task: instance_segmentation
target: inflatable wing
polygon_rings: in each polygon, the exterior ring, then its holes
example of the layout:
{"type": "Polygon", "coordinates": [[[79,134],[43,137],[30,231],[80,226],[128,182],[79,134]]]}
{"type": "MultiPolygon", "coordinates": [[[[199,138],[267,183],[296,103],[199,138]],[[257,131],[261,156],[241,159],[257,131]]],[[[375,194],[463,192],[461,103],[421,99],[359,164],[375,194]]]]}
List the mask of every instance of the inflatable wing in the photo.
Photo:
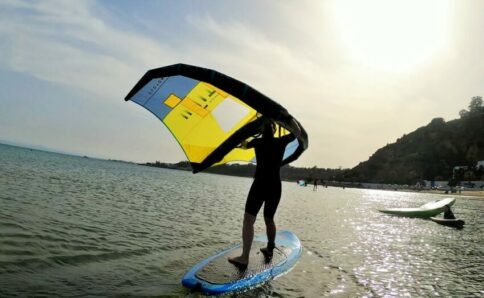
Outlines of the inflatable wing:
{"type": "Polygon", "coordinates": [[[296,160],[308,146],[308,139],[307,134],[299,122],[290,115],[285,108],[246,84],[216,71],[199,67],[182,64],[177,64],[148,71],[133,88],[126,97],[126,101],[131,100],[147,109],[164,123],[181,146],[195,174],[213,165],[235,161],[256,162],[254,149],[244,149],[237,147],[241,142],[249,139],[259,132],[262,121],[260,115],[267,116],[275,121],[278,127],[277,138],[300,129],[300,134],[295,140],[287,145],[284,156],[283,165],[296,160]]]}

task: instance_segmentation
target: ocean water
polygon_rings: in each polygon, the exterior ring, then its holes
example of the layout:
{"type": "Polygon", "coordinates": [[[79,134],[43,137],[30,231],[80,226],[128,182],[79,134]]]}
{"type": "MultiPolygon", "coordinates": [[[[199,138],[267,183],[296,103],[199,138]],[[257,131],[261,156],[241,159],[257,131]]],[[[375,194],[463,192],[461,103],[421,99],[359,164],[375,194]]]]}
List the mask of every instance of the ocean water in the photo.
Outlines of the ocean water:
{"type": "MultiPolygon", "coordinates": [[[[122,296],[195,297],[199,296],[182,287],[180,281],[184,273],[197,262],[239,241],[245,200],[252,179],[153,168],[132,164],[71,156],[0,145],[0,296],[70,296],[122,296]]],[[[484,200],[459,197],[453,209],[456,216],[466,221],[465,229],[459,230],[442,226],[427,220],[393,217],[377,212],[378,208],[416,206],[445,196],[399,192],[353,189],[300,187],[296,183],[284,182],[282,199],[276,217],[277,227],[295,232],[300,238],[304,247],[302,258],[289,273],[252,290],[230,296],[253,297],[410,297],[437,296],[484,297],[484,200]]],[[[263,219],[259,218],[256,224],[256,233],[264,233],[263,219]]]]}

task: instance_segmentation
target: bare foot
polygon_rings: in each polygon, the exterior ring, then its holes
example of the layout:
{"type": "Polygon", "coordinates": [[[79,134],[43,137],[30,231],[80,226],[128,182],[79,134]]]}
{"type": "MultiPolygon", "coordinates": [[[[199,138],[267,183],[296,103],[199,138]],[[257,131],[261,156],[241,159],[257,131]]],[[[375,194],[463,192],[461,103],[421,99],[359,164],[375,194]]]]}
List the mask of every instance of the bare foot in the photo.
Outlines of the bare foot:
{"type": "Polygon", "coordinates": [[[246,268],[248,264],[248,260],[245,259],[240,256],[238,257],[228,258],[228,261],[234,265],[239,268],[246,268]]]}
{"type": "Polygon", "coordinates": [[[266,247],[262,248],[260,248],[260,250],[263,254],[266,259],[270,261],[272,259],[273,255],[273,249],[270,249],[266,247]]]}

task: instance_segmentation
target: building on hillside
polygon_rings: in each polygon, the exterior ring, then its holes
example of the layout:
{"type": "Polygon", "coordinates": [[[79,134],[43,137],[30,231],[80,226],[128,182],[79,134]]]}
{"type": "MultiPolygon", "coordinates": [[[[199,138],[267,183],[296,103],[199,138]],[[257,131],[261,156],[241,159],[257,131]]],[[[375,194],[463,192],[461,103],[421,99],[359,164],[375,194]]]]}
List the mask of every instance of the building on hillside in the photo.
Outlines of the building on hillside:
{"type": "Polygon", "coordinates": [[[467,166],[454,166],[453,170],[454,174],[455,172],[461,170],[465,171],[468,170],[469,167],[467,166]]]}

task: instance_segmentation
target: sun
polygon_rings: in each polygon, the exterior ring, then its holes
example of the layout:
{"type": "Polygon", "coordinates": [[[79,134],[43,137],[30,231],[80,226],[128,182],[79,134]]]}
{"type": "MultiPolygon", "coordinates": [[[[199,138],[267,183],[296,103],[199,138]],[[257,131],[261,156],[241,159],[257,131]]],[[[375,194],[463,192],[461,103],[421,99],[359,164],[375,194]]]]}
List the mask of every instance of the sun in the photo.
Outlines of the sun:
{"type": "Polygon", "coordinates": [[[417,66],[430,61],[442,50],[447,47],[449,36],[449,0],[365,0],[339,0],[333,2],[331,11],[340,38],[349,56],[357,62],[373,68],[391,72],[402,72],[413,69],[417,66]]]}

